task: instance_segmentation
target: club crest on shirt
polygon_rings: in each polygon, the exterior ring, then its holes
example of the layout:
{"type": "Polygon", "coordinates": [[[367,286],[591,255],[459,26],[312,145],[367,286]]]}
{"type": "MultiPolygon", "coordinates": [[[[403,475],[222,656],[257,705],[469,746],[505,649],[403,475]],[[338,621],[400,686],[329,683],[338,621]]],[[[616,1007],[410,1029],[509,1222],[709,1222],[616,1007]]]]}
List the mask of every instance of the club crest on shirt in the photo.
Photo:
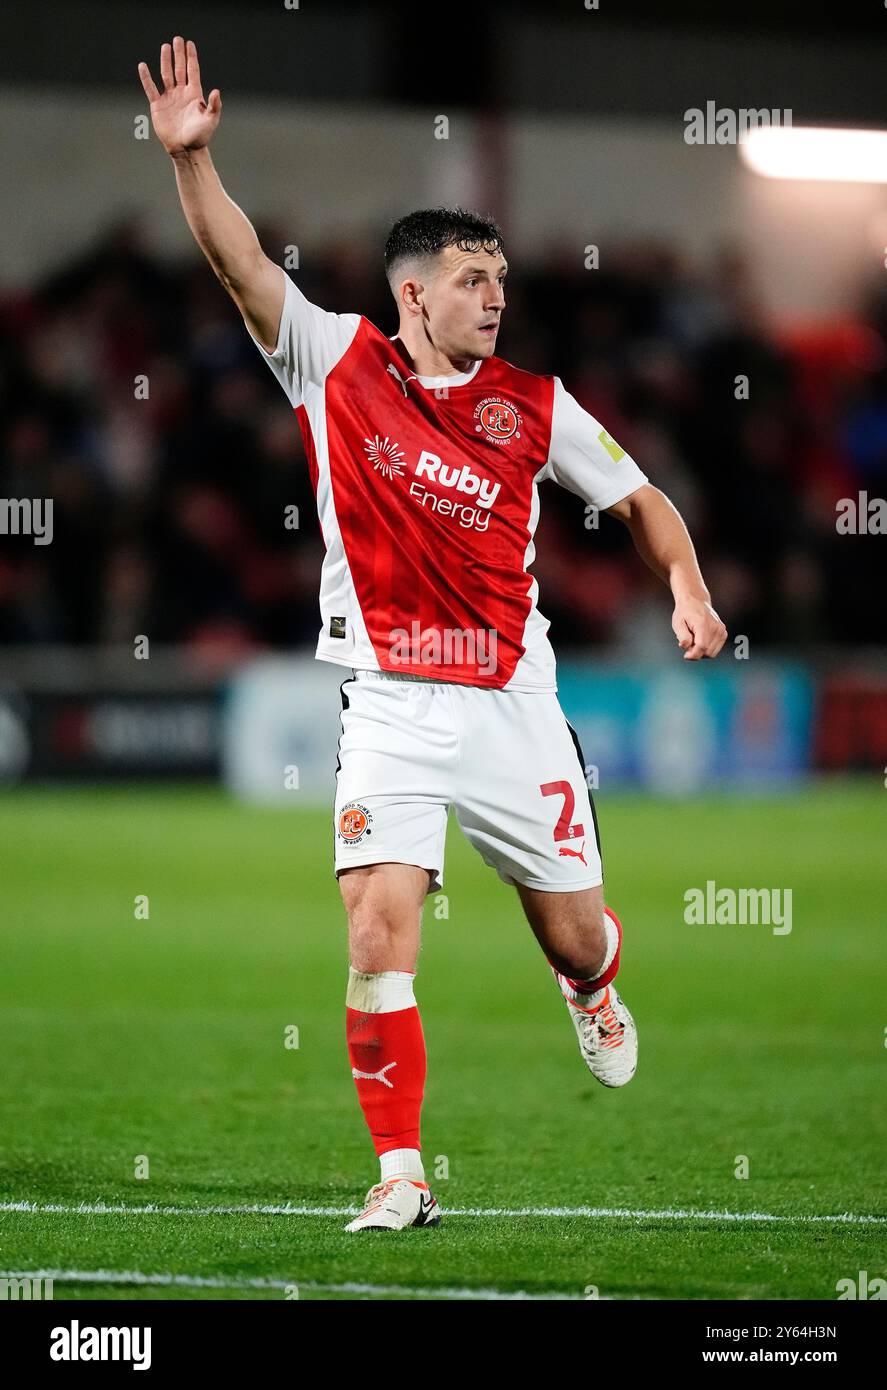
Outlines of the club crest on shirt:
{"type": "Polygon", "coordinates": [[[349,844],[357,844],[365,837],[372,833],[370,828],[373,818],[368,809],[359,803],[351,802],[342,808],[339,814],[337,826],[337,832],[340,839],[349,844]]]}
{"type": "Polygon", "coordinates": [[[481,400],[475,408],[474,413],[476,431],[485,435],[487,439],[496,444],[504,445],[512,439],[520,439],[521,417],[516,407],[511,403],[498,396],[490,396],[481,400]]]}

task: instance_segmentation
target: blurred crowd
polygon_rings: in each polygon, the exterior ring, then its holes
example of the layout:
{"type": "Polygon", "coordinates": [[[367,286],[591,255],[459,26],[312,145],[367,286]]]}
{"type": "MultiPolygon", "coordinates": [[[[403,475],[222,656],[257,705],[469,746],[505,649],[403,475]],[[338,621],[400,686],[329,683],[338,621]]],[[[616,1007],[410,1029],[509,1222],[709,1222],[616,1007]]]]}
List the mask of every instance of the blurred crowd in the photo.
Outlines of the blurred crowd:
{"type": "MultiPolygon", "coordinates": [[[[180,265],[159,259],[146,245],[137,223],[123,223],[27,294],[6,292],[0,300],[0,498],[53,498],[53,544],[0,535],[0,644],[131,643],[137,634],[186,645],[207,662],[257,650],[314,643],[319,623],[317,592],[322,549],[305,455],[293,413],[230,301],[197,251],[180,265]],[[299,507],[300,529],[285,527],[286,508],[299,507]]],[[[873,297],[830,325],[773,325],[757,301],[750,272],[738,254],[726,248],[705,268],[692,267],[663,245],[626,246],[595,271],[577,268],[575,246],[549,247],[542,262],[526,265],[506,249],[511,267],[498,355],[531,371],[556,374],[678,506],[693,534],[715,604],[733,635],[785,650],[885,641],[887,621],[878,595],[887,538],[837,534],[835,505],[842,498],[887,496],[887,299],[873,297]]],[[[535,571],[558,650],[593,644],[637,657],[673,649],[667,594],[636,557],[624,527],[606,515],[594,530],[578,497],[545,483],[535,571]]],[[[363,313],[389,335],[396,330],[395,307],[382,272],[383,226],[361,243],[318,248],[294,275],[308,298],[334,311],[363,313]]],[[[258,227],[267,253],[282,260],[281,230],[258,227]]]]}

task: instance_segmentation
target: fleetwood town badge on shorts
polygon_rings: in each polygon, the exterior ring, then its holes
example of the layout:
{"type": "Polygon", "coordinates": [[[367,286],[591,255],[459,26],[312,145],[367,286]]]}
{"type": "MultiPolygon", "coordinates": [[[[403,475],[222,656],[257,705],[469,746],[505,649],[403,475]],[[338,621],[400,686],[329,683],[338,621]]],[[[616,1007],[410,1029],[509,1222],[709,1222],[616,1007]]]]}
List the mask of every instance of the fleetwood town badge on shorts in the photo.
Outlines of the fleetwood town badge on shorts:
{"type": "Polygon", "coordinates": [[[338,838],[347,844],[357,844],[372,833],[371,828],[373,818],[367,807],[355,802],[350,802],[343,807],[339,814],[337,824],[337,832],[338,838]]]}

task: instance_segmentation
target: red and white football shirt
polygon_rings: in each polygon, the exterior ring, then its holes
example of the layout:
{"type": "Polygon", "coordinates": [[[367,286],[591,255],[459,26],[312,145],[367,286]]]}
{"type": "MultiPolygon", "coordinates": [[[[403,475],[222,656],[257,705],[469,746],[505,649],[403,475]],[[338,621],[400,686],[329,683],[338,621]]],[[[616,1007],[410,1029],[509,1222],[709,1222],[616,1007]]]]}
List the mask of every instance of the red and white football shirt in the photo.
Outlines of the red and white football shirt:
{"type": "Polygon", "coordinates": [[[335,314],[310,303],[288,275],[276,350],[270,354],[252,337],[295,409],[306,450],[326,552],[322,568],[320,602],[322,622],[316,657],[353,668],[391,671],[472,686],[524,691],[556,689],[554,655],[547,634],[549,624],[537,608],[538,584],[529,572],[535,553],[533,538],[539,515],[538,482],[551,478],[603,510],[645,484],[646,476],[555,376],[538,376],[496,357],[476,360],[466,373],[441,377],[415,376],[396,344],[360,314],[335,314]]]}

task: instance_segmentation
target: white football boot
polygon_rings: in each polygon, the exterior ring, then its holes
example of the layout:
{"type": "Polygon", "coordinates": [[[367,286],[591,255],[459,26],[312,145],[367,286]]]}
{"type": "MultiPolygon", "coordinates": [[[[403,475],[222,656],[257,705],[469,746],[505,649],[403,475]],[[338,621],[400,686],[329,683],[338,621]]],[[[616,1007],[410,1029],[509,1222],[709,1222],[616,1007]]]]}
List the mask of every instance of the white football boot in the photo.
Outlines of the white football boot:
{"type": "Polygon", "coordinates": [[[612,984],[607,985],[603,1001],[592,1010],[579,1006],[564,995],[561,985],[562,976],[552,969],[571,1016],[578,1036],[580,1052],[591,1073],[606,1087],[618,1087],[627,1084],[633,1077],[637,1067],[638,1045],[637,1030],[632,1016],[612,984]]]}
{"type": "Polygon", "coordinates": [[[398,1230],[413,1226],[420,1227],[437,1225],[441,1218],[439,1206],[426,1184],[412,1179],[395,1177],[379,1183],[370,1188],[362,1212],[344,1227],[344,1231],[353,1233],[369,1229],[398,1230]]]}

